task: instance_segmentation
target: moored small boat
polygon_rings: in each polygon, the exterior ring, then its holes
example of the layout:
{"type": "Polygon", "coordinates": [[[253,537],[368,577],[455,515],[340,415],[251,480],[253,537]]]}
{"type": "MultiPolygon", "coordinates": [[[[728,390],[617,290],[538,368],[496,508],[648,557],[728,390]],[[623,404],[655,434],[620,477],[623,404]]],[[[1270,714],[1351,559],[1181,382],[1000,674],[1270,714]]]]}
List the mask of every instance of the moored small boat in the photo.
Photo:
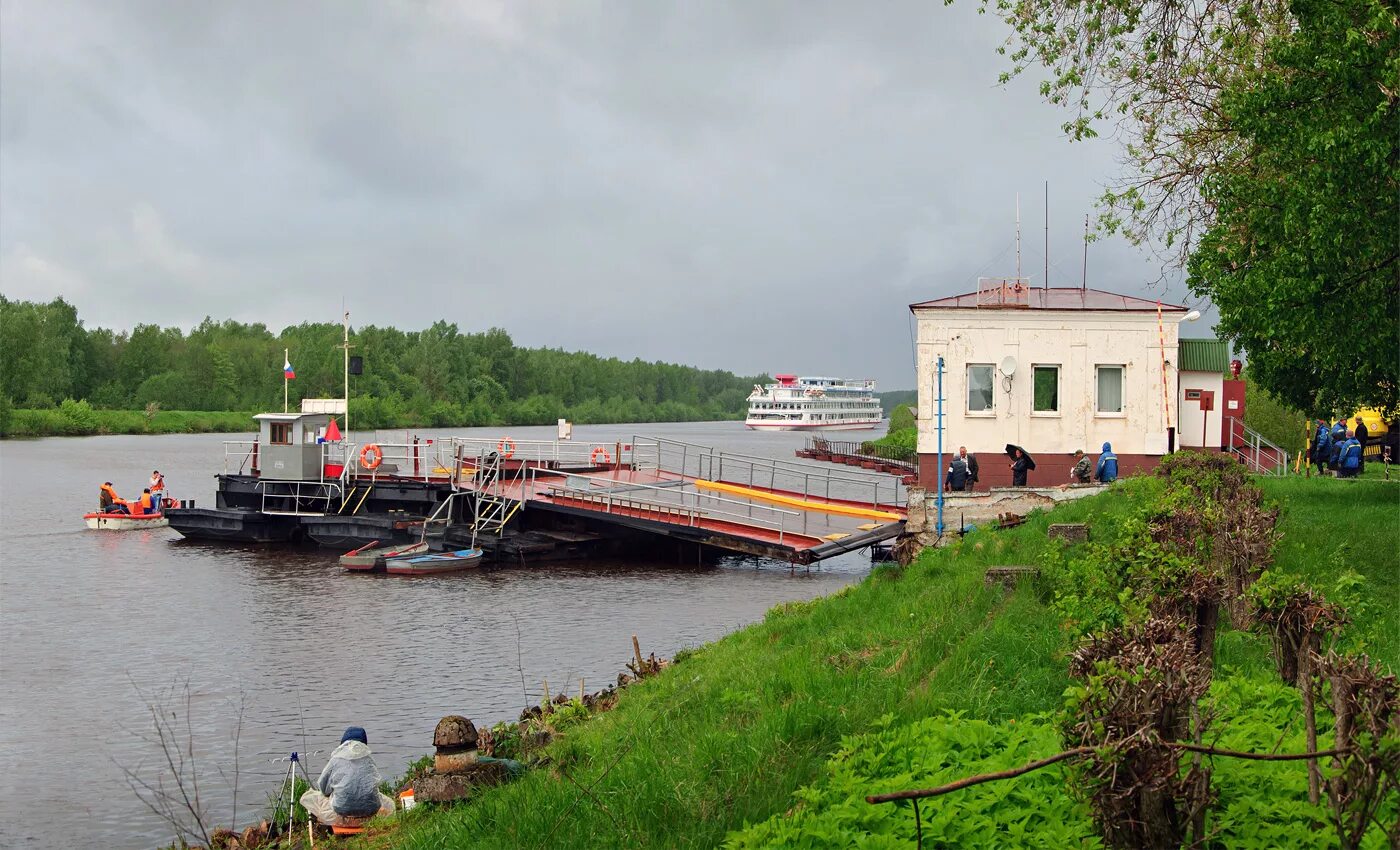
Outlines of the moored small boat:
{"type": "Polygon", "coordinates": [[[169,522],[163,514],[135,515],[120,513],[99,512],[85,514],[84,518],[88,529],[122,531],[158,528],[168,526],[169,522]]]}
{"type": "Polygon", "coordinates": [[[482,560],[482,549],[473,548],[448,552],[416,555],[404,557],[385,558],[385,569],[389,574],[400,575],[423,575],[462,571],[478,567],[482,560]]]}
{"type": "Polygon", "coordinates": [[[429,545],[425,542],[418,543],[395,546],[385,546],[378,543],[371,543],[340,556],[339,563],[347,571],[360,572],[384,571],[387,558],[408,557],[427,553],[429,545]]]}

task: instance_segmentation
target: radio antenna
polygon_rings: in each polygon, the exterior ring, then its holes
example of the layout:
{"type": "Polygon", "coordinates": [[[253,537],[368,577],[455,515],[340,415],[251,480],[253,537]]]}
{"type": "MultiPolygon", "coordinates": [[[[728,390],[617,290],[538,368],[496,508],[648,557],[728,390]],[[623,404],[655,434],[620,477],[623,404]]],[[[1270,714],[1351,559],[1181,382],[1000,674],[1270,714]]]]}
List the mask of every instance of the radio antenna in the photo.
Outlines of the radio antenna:
{"type": "Polygon", "coordinates": [[[1089,241],[1089,215],[1085,214],[1085,221],[1083,259],[1081,286],[1081,292],[1087,289],[1087,252],[1089,241]]]}
{"type": "Polygon", "coordinates": [[[1015,225],[1016,237],[1016,275],[1018,282],[1022,275],[1021,250],[1021,223],[1019,205],[1019,193],[1016,193],[1015,225]]]}
{"type": "Polygon", "coordinates": [[[1048,212],[1048,179],[1045,182],[1045,242],[1044,273],[1043,288],[1048,296],[1048,255],[1049,235],[1048,212]]]}

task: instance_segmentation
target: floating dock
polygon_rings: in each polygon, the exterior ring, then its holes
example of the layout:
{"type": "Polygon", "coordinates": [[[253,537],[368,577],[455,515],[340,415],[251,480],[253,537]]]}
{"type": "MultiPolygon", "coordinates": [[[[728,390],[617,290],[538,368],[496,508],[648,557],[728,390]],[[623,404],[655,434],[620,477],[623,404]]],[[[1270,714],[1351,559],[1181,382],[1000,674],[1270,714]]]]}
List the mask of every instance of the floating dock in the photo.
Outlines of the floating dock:
{"type": "Polygon", "coordinates": [[[681,559],[711,548],[806,564],[890,540],[902,532],[906,516],[904,482],[897,476],[756,457],[668,439],[642,436],[610,443],[463,438],[396,443],[308,442],[320,422],[317,414],[264,414],[260,440],[227,443],[215,507],[168,511],[170,525],[188,538],[250,542],[312,541],[344,551],[366,543],[429,539],[455,546],[476,538],[492,559],[507,563],[583,557],[606,551],[672,545],[681,559]]]}

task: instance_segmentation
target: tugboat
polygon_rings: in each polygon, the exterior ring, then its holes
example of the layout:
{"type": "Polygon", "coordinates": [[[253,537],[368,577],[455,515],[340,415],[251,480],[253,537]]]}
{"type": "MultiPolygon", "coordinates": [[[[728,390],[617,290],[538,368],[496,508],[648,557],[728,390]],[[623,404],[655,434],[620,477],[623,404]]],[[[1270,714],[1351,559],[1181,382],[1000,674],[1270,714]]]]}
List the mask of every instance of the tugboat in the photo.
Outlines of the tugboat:
{"type": "Polygon", "coordinates": [[[418,441],[400,445],[370,443],[362,447],[343,439],[335,417],[345,413],[344,399],[302,399],[300,411],[257,414],[258,432],[254,439],[225,443],[224,471],[217,475],[215,507],[178,507],[164,512],[170,526],[186,538],[246,543],[313,542],[342,550],[373,544],[395,548],[422,538],[424,520],[435,513],[454,491],[450,477],[426,474],[434,467],[426,444],[420,448],[418,441]]]}

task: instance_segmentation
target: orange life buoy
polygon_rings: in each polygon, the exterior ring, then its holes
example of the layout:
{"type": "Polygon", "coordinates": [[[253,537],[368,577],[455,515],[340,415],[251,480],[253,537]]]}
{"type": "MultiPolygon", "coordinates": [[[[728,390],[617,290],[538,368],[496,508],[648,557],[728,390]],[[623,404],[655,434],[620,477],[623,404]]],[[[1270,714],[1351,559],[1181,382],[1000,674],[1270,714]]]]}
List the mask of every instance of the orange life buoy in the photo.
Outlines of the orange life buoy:
{"type": "Polygon", "coordinates": [[[503,458],[512,458],[517,448],[515,443],[510,437],[506,437],[498,442],[498,450],[503,458]]]}
{"type": "Polygon", "coordinates": [[[604,465],[610,465],[612,462],[612,457],[605,447],[601,446],[597,446],[593,450],[590,457],[590,461],[596,465],[601,455],[604,465]]]}
{"type": "Polygon", "coordinates": [[[362,448],[359,457],[361,466],[368,470],[375,470],[380,466],[383,460],[383,450],[376,444],[368,444],[362,448]]]}

